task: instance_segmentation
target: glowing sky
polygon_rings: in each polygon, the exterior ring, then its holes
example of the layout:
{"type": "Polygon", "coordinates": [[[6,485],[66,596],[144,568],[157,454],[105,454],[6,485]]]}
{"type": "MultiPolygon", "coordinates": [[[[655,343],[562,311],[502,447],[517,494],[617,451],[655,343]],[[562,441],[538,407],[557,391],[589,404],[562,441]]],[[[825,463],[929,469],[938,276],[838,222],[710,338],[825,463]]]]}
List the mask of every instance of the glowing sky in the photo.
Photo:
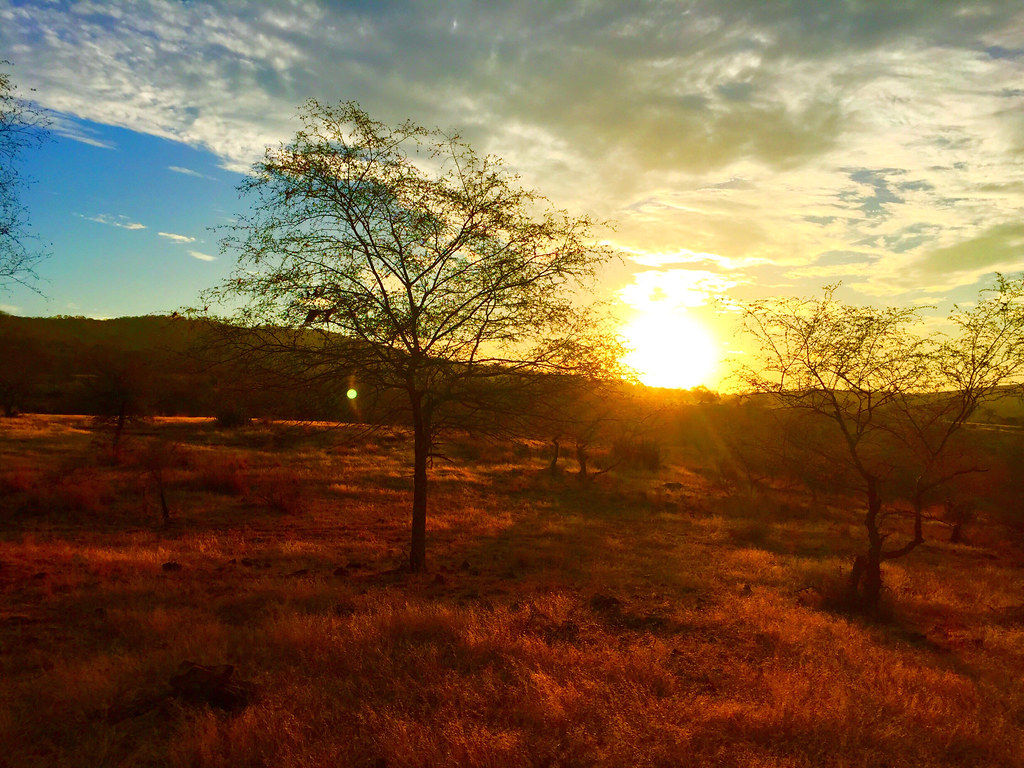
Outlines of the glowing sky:
{"type": "Polygon", "coordinates": [[[359,101],[374,117],[455,128],[476,147],[505,157],[525,181],[573,212],[588,212],[617,223],[606,235],[628,258],[605,275],[604,289],[649,316],[690,314],[700,320],[708,294],[746,298],[778,293],[814,293],[825,283],[842,280],[844,298],[890,304],[938,304],[970,299],[995,271],[1014,272],[1024,263],[1024,3],[1015,2],[723,1],[669,2],[306,2],[0,2],[0,52],[18,86],[55,114],[58,139],[26,158],[26,169],[38,181],[27,196],[37,233],[53,244],[53,257],[40,268],[46,300],[18,288],[0,296],[4,309],[24,314],[123,315],[169,310],[194,302],[198,290],[224,277],[231,264],[218,256],[216,227],[239,209],[233,186],[264,147],[294,135],[296,109],[306,98],[359,101]]]}

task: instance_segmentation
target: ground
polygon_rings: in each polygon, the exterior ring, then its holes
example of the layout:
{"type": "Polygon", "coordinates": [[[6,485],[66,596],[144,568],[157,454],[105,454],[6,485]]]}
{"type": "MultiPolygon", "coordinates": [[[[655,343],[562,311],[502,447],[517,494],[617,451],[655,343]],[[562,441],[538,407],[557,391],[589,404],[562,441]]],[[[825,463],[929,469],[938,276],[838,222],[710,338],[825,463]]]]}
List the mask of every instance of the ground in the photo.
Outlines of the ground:
{"type": "Polygon", "coordinates": [[[85,417],[26,416],[0,423],[0,766],[303,766],[327,764],[358,766],[1011,766],[1024,764],[1024,565],[1019,552],[996,535],[979,532],[968,546],[934,542],[886,568],[885,615],[869,620],[835,610],[829,600],[861,543],[855,502],[814,503],[790,488],[750,493],[722,487],[670,455],[657,473],[607,473],[588,483],[548,474],[544,444],[527,441],[494,445],[455,440],[432,469],[427,574],[405,572],[411,499],[411,440],[401,432],[367,435],[352,428],[272,424],[222,430],[210,419],[161,419],[135,426],[120,456],[112,455],[109,435],[85,417]],[[256,699],[232,711],[170,695],[168,682],[183,661],[234,666],[234,677],[255,685],[256,699]],[[162,483],[172,519],[164,525],[158,499],[162,483]]]}

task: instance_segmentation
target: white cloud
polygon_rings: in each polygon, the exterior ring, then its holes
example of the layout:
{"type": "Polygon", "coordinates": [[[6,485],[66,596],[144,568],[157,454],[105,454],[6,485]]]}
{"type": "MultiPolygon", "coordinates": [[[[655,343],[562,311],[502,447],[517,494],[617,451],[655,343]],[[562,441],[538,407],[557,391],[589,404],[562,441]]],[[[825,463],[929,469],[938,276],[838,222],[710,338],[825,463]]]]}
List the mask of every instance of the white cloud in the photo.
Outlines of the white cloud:
{"type": "MultiPolygon", "coordinates": [[[[1009,222],[1024,208],[1024,57],[1000,55],[992,46],[1019,49],[1024,12],[1016,3],[987,4],[984,13],[961,13],[958,4],[862,4],[807,0],[803,13],[755,0],[693,0],[683,13],[675,3],[566,2],[553,6],[452,1],[443,13],[417,4],[334,4],[292,0],[286,14],[268,4],[136,2],[113,0],[88,6],[33,2],[8,6],[0,32],[0,49],[18,50],[18,80],[46,107],[67,115],[157,135],[214,151],[227,169],[245,172],[269,145],[294,136],[296,107],[308,98],[359,100],[375,118],[457,128],[477,149],[504,156],[530,185],[564,206],[618,221],[615,243],[632,251],[641,265],[669,268],[674,263],[724,270],[746,285],[778,286],[791,277],[796,291],[840,275],[854,276],[868,296],[936,296],[998,265],[929,270],[928,254],[974,238],[981,223],[1009,222]],[[823,252],[862,251],[871,261],[849,265],[817,261],[823,252]],[[451,45],[452,19],[458,18],[458,45],[451,45]]],[[[171,172],[203,175],[175,165],[171,172]]]]}
{"type": "Polygon", "coordinates": [[[50,112],[47,116],[50,122],[49,128],[52,132],[75,141],[99,148],[108,149],[116,149],[115,145],[109,141],[97,137],[95,129],[86,126],[66,115],[50,112]]]}
{"type": "Polygon", "coordinates": [[[126,216],[120,215],[98,214],[94,216],[86,216],[82,214],[74,214],[77,216],[86,220],[128,230],[139,230],[146,229],[146,225],[133,221],[126,216]]]}
{"type": "Polygon", "coordinates": [[[191,169],[179,166],[168,166],[168,170],[181,174],[203,179],[216,180],[215,178],[205,174],[200,173],[191,169]]]}
{"type": "Polygon", "coordinates": [[[217,259],[216,256],[211,255],[194,250],[189,250],[189,254],[196,259],[209,262],[217,259]]]}
{"type": "Polygon", "coordinates": [[[161,232],[157,235],[179,243],[189,243],[194,242],[196,238],[173,233],[161,232]]]}

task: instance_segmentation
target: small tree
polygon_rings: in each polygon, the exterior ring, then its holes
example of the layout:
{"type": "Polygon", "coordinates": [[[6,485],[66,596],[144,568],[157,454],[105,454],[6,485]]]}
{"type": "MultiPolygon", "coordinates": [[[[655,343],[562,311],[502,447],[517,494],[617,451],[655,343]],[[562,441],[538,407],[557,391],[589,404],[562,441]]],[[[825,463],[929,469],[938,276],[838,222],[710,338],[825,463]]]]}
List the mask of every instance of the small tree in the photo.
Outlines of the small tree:
{"type": "Polygon", "coordinates": [[[393,128],[373,120],[354,102],[329,106],[310,100],[301,112],[304,127],[290,144],[269,151],[240,189],[253,206],[223,243],[223,251],[238,254],[237,269],[228,281],[207,295],[208,302],[243,303],[227,325],[218,326],[241,357],[290,382],[332,381],[374,398],[378,421],[400,419],[412,427],[414,441],[411,570],[425,568],[428,463],[443,431],[454,426],[502,431],[519,416],[509,405],[523,400],[512,395],[547,373],[574,372],[597,377],[611,368],[586,312],[578,306],[579,287],[587,283],[609,252],[591,243],[592,221],[552,209],[546,198],[520,188],[499,159],[478,155],[457,137],[406,122],[393,128]]]}
{"type": "Polygon", "coordinates": [[[120,460],[123,439],[129,426],[147,418],[151,414],[150,401],[153,377],[153,371],[145,354],[141,352],[112,346],[97,345],[87,354],[88,374],[85,396],[86,405],[95,415],[96,422],[110,429],[112,438],[111,450],[114,460],[120,460]]]}
{"type": "Polygon", "coordinates": [[[927,495],[959,476],[982,468],[949,460],[955,437],[982,403],[1016,382],[1024,371],[1024,305],[1021,301],[1024,279],[1012,281],[999,276],[994,296],[983,298],[973,310],[954,309],[951,319],[958,333],[949,337],[921,337],[913,331],[919,320],[917,309],[853,307],[834,299],[835,286],[829,286],[821,299],[780,299],[755,302],[745,307],[745,326],[760,346],[759,365],[744,368],[743,379],[756,392],[770,395],[778,406],[805,411],[832,424],[850,470],[857,477],[866,502],[864,524],[868,539],[866,551],[855,559],[850,580],[851,591],[869,611],[877,608],[882,582],[881,563],[906,555],[924,542],[924,509],[927,495]],[[899,513],[885,505],[885,485],[895,474],[913,473],[913,535],[901,543],[894,543],[898,534],[892,524],[899,513]]]}
{"type": "MultiPolygon", "coordinates": [[[[44,256],[43,251],[30,247],[33,238],[28,229],[28,212],[20,200],[20,193],[26,182],[17,167],[18,158],[24,150],[38,146],[42,143],[48,121],[35,106],[19,98],[8,73],[0,71],[0,291],[8,289],[12,283],[18,283],[38,292],[34,284],[35,266],[44,256]]],[[[0,66],[10,65],[5,61],[0,61],[0,66]]]]}

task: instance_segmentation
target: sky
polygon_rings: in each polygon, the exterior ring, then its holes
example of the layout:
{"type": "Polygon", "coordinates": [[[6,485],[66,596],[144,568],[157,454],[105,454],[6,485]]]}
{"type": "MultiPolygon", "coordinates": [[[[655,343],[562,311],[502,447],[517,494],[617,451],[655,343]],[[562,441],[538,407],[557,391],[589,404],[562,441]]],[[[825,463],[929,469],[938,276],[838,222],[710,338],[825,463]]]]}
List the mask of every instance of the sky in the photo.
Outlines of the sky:
{"type": "MultiPolygon", "coordinates": [[[[171,311],[195,304],[200,291],[226,278],[235,260],[219,250],[220,228],[245,208],[234,189],[265,148],[290,139],[298,128],[297,109],[306,99],[358,101],[375,119],[456,129],[474,148],[502,156],[523,180],[561,207],[615,223],[598,234],[625,257],[602,274],[599,294],[613,302],[646,358],[722,356],[731,342],[710,301],[819,293],[823,285],[841,281],[843,300],[880,305],[933,306],[938,314],[976,297],[997,271],[1014,274],[1024,267],[1024,2],[762,0],[489,2],[471,0],[247,3],[234,0],[69,2],[0,0],[0,53],[20,91],[52,114],[53,140],[25,156],[22,169],[36,181],[24,195],[37,236],[50,244],[51,257],[39,266],[41,297],[17,286],[0,295],[0,309],[16,314],[112,317],[171,311]]],[[[648,383],[691,386],[669,373],[648,383]]]]}

